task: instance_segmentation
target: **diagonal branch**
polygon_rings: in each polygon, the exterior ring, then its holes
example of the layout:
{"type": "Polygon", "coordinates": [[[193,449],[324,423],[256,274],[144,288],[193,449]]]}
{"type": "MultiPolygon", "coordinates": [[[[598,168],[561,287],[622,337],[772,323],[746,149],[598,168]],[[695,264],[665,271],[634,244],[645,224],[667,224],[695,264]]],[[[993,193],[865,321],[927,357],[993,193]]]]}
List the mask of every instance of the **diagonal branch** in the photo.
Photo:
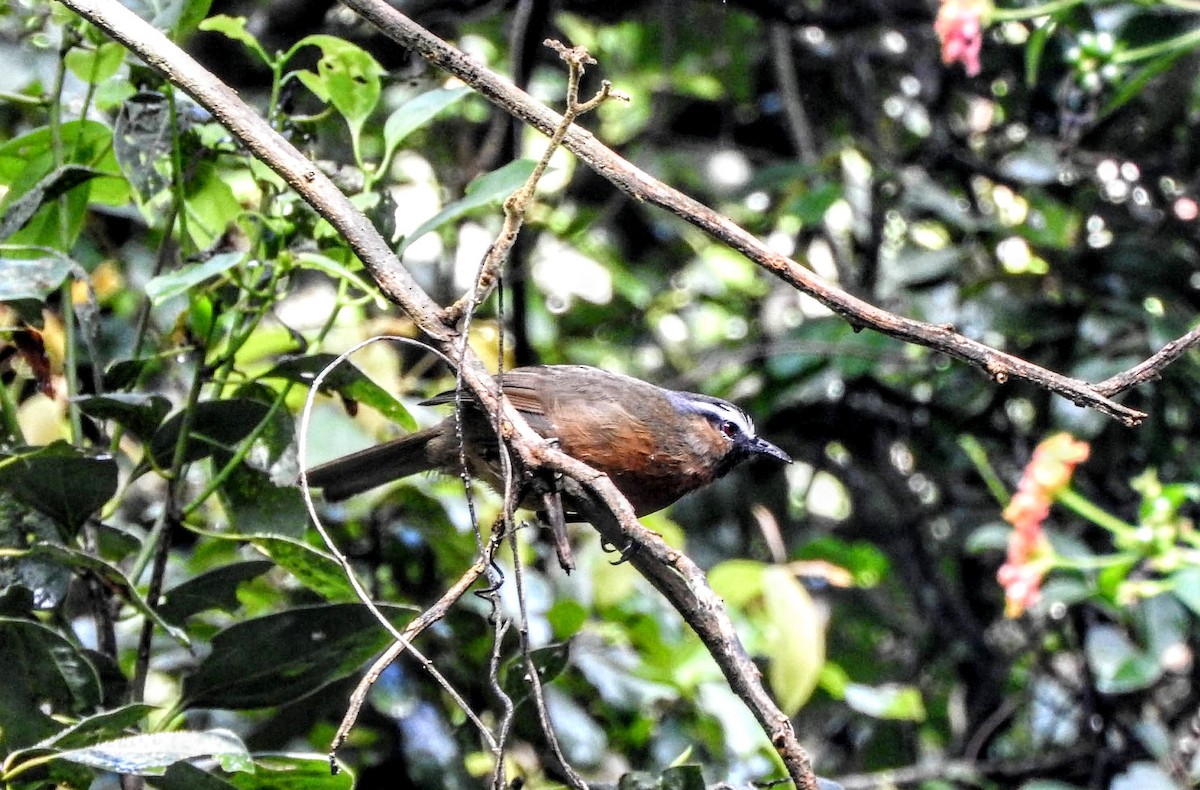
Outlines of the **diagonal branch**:
{"type": "MultiPolygon", "coordinates": [[[[1130,426],[1137,425],[1146,414],[1115,402],[1086,382],[1069,378],[966,337],[947,326],[930,324],[890,313],[830,285],[801,264],[770,249],[756,237],[717,212],[656,179],[611,151],[587,131],[574,126],[563,139],[563,146],[620,189],[637,200],[664,207],[739,252],[794,287],[815,298],[856,327],[870,328],[895,338],[934,349],[982,369],[999,384],[1014,378],[1024,379],[1070,399],[1078,405],[1094,408],[1130,426]]],[[[341,0],[370,21],[393,40],[416,53],[436,67],[453,74],[505,110],[548,136],[560,125],[561,117],[504,79],[402,15],[382,0],[341,0]]]]}

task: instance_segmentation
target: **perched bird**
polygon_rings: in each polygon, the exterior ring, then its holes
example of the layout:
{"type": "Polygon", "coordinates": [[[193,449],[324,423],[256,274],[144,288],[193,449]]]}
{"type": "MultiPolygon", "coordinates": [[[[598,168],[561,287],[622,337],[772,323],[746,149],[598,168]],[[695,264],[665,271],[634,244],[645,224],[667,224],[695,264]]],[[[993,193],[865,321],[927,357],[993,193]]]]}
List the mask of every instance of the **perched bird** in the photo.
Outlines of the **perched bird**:
{"type": "MultiPolygon", "coordinates": [[[[715,397],[665,389],[629,376],[580,365],[525,366],[502,373],[503,391],[539,435],[556,441],[561,451],[606,474],[631,504],[638,516],[661,510],[685,495],[722,477],[740,463],[760,454],[790,464],[789,454],[757,435],[751,419],[741,408],[715,397]]],[[[324,489],[325,498],[335,502],[411,474],[433,470],[455,475],[461,469],[458,437],[453,416],[431,427],[314,467],[306,473],[311,487],[324,489]]],[[[491,423],[464,392],[462,438],[471,472],[497,486],[499,482],[497,440],[491,423]]],[[[454,392],[443,392],[422,405],[453,403],[454,392]]]]}

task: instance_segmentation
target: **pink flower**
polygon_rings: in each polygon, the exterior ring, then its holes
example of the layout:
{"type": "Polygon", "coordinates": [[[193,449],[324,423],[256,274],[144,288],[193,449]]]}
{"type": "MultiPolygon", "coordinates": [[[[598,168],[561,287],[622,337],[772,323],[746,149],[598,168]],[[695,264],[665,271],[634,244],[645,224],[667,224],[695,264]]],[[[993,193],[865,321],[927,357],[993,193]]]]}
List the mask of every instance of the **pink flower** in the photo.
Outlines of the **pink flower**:
{"type": "Polygon", "coordinates": [[[1054,499],[1068,484],[1077,465],[1087,459],[1091,446],[1064,433],[1050,437],[1039,444],[1024,472],[1016,492],[1002,515],[1015,528],[1010,535],[1006,562],[997,572],[997,580],[1006,590],[1006,616],[1016,617],[1039,599],[1041,581],[1050,565],[1051,548],[1041,528],[1054,499]]]}
{"type": "Polygon", "coordinates": [[[942,0],[934,25],[934,29],[941,42],[943,62],[947,65],[961,61],[968,76],[977,76],[981,69],[979,58],[982,46],[983,17],[990,9],[990,2],[986,0],[942,0]]]}

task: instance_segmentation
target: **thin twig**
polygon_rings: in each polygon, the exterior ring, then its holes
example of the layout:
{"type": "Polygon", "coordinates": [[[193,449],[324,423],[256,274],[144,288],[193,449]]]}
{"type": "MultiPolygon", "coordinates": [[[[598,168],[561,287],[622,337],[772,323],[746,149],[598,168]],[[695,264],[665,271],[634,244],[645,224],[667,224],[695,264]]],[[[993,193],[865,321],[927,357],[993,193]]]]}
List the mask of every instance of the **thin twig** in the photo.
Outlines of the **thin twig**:
{"type": "Polygon", "coordinates": [[[1094,386],[1094,390],[1104,395],[1111,396],[1160,377],[1162,369],[1183,355],[1200,341],[1200,326],[1197,326],[1179,338],[1171,341],[1153,355],[1129,370],[1116,375],[1094,386]]]}
{"type": "Polygon", "coordinates": [[[586,65],[596,63],[582,48],[568,48],[556,40],[547,39],[544,44],[559,53],[560,57],[568,66],[568,78],[566,107],[560,123],[553,133],[541,158],[524,184],[504,201],[504,221],[498,236],[484,255],[473,289],[441,312],[441,320],[451,326],[457,324],[464,314],[472,312],[492,291],[516,241],[538,184],[567,131],[578,117],[591,111],[610,98],[628,99],[612,90],[611,83],[604,81],[599,91],[587,102],[579,103],[578,88],[586,65]]]}

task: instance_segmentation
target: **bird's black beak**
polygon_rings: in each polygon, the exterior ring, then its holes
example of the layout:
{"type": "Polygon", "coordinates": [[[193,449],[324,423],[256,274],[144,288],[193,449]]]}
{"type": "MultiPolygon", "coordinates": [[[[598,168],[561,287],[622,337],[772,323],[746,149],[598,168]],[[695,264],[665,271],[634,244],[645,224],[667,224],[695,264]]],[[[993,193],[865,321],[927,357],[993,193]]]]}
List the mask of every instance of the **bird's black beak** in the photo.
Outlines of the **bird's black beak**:
{"type": "Polygon", "coordinates": [[[792,463],[792,458],[784,451],[775,445],[759,437],[755,437],[748,442],[747,449],[752,453],[766,455],[788,464],[792,463]]]}

